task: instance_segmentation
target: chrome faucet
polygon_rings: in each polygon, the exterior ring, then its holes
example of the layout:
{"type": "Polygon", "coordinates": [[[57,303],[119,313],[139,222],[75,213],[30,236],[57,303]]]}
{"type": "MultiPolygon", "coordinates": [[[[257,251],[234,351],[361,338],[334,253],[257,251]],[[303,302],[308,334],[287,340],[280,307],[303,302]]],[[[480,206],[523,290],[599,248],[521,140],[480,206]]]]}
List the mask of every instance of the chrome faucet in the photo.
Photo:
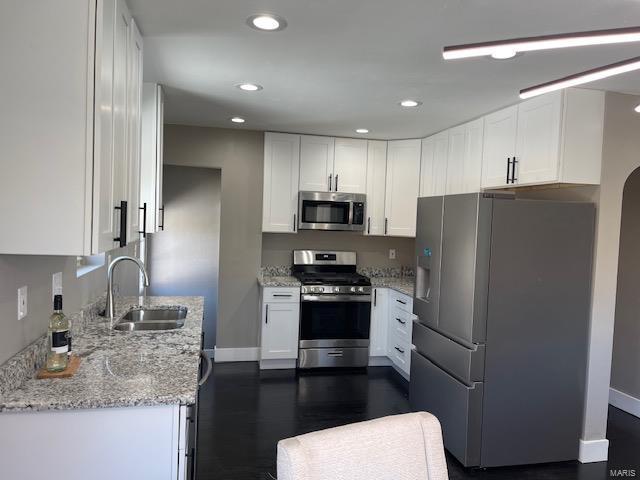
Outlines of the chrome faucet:
{"type": "Polygon", "coordinates": [[[107,283],[106,314],[109,318],[113,319],[115,315],[115,311],[113,289],[113,272],[116,265],[122,261],[128,260],[136,264],[139,268],[143,275],[144,281],[144,287],[149,287],[149,278],[144,264],[137,258],[129,256],[121,256],[112,260],[112,261],[108,267],[107,274],[107,283]]]}

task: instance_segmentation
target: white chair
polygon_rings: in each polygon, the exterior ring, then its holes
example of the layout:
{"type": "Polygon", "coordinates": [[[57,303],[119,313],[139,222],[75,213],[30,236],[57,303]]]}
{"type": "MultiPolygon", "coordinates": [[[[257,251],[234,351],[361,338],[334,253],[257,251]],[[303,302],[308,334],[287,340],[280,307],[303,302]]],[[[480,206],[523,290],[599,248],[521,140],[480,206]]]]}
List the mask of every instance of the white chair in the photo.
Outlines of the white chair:
{"type": "Polygon", "coordinates": [[[277,480],[448,480],[448,476],[440,424],[436,417],[426,412],[419,412],[381,418],[310,433],[278,441],[277,452],[277,480]]]}

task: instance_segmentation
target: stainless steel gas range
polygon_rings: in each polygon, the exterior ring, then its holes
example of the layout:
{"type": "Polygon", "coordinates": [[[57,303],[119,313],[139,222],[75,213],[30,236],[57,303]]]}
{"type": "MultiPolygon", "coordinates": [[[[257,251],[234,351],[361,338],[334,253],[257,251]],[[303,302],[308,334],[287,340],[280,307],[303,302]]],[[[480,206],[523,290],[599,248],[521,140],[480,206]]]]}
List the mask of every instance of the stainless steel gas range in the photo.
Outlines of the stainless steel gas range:
{"type": "Polygon", "coordinates": [[[371,283],[368,277],[356,273],[356,252],[294,250],[293,275],[301,281],[301,302],[298,368],[343,367],[363,367],[368,366],[371,302],[371,283]]]}

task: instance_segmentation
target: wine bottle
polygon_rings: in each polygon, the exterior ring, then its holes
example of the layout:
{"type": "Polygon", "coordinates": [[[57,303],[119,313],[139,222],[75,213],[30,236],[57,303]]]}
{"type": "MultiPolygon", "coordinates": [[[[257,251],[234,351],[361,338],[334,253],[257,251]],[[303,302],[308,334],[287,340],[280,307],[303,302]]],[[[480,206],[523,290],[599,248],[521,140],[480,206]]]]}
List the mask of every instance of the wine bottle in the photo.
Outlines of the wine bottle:
{"type": "Polygon", "coordinates": [[[69,345],[68,341],[69,329],[69,322],[62,310],[62,295],[54,295],[54,311],[50,317],[48,333],[49,341],[49,348],[46,365],[46,369],[51,372],[59,372],[65,370],[68,364],[68,357],[69,345]]]}

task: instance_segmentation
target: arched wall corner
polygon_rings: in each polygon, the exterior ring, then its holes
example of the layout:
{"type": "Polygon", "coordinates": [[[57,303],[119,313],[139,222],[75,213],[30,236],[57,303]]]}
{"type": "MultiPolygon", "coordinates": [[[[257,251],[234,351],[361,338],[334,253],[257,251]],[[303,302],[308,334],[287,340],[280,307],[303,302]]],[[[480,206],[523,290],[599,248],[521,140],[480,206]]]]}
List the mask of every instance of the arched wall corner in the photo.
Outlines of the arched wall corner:
{"type": "Polygon", "coordinates": [[[594,261],[591,316],[583,433],[580,442],[579,460],[583,462],[603,461],[607,459],[608,442],[606,436],[615,316],[618,262],[623,193],[626,180],[640,165],[640,115],[633,110],[640,102],[640,96],[606,92],[601,182],[599,194],[594,261]]]}

